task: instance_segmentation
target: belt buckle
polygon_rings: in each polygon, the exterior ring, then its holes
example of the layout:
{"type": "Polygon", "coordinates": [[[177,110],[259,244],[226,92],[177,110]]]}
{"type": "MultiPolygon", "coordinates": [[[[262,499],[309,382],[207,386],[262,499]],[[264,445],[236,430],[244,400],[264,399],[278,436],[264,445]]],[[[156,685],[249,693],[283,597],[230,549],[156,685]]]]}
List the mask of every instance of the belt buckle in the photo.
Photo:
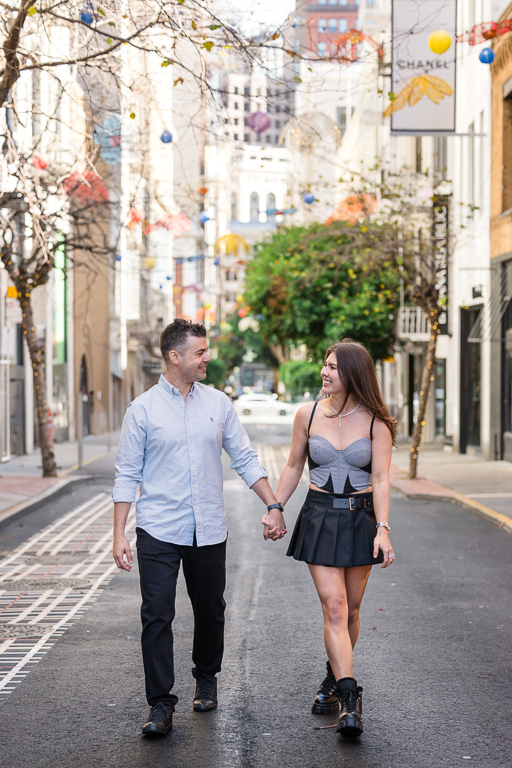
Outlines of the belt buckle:
{"type": "Polygon", "coordinates": [[[352,502],[354,499],[354,497],[349,497],[349,510],[351,511],[355,511],[356,508],[352,506],[352,502]]]}

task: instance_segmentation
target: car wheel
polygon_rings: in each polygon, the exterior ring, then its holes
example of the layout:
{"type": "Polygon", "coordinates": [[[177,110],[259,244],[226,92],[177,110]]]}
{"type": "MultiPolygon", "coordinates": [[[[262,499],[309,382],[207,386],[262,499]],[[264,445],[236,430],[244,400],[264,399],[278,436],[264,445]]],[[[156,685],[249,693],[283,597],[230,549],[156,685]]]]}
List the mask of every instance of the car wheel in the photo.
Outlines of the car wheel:
{"type": "Polygon", "coordinates": [[[243,410],[243,415],[250,415],[251,413],[250,409],[246,408],[244,409],[243,410]]]}

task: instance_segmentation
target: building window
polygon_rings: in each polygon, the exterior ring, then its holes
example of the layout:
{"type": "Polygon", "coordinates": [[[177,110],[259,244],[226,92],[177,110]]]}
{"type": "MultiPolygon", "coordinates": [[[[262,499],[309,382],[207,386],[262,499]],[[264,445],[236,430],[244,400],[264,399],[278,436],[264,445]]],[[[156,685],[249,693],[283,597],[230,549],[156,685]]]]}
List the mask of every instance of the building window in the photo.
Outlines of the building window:
{"type": "Polygon", "coordinates": [[[275,123],[275,128],[278,129],[281,127],[281,123],[280,120],[276,120],[275,123]]]}
{"type": "Polygon", "coordinates": [[[319,18],[318,21],[318,33],[322,33],[326,32],[327,26],[327,20],[324,18],[319,18]]]}
{"type": "Polygon", "coordinates": [[[354,25],[354,29],[359,30],[360,28],[360,22],[359,18],[356,18],[354,25]]]}
{"type": "Polygon", "coordinates": [[[259,221],[259,196],[257,192],[252,192],[250,198],[250,221],[255,222],[259,221]]]}
{"type": "Polygon", "coordinates": [[[245,86],[244,89],[244,94],[245,96],[249,96],[250,94],[250,88],[249,86],[245,86]]]}
{"type": "Polygon", "coordinates": [[[244,110],[245,112],[249,112],[250,110],[250,105],[248,101],[244,102],[244,110]]]}
{"type": "Polygon", "coordinates": [[[237,196],[235,192],[232,192],[231,197],[231,219],[235,221],[238,217],[238,205],[237,196]]]}
{"type": "Polygon", "coordinates": [[[235,141],[238,140],[238,133],[234,133],[234,139],[235,141]]]}
{"type": "Polygon", "coordinates": [[[317,45],[317,52],[319,56],[326,56],[327,52],[327,44],[324,42],[319,42],[317,45]]]}
{"type": "Polygon", "coordinates": [[[237,86],[235,86],[234,89],[234,93],[236,96],[239,92],[239,90],[237,86]]]}
{"type": "Polygon", "coordinates": [[[248,124],[248,118],[244,118],[244,126],[247,126],[248,124]]]}
{"type": "Polygon", "coordinates": [[[340,0],[339,4],[342,5],[348,5],[348,0],[340,0]]]}
{"type": "Polygon", "coordinates": [[[512,154],[509,149],[512,145],[512,89],[503,100],[503,127],[502,150],[503,175],[502,180],[502,210],[507,211],[512,208],[512,154]]]}
{"type": "Polygon", "coordinates": [[[268,135],[266,137],[266,141],[269,145],[271,142],[271,137],[272,136],[268,135]]]}
{"type": "Polygon", "coordinates": [[[267,216],[274,216],[276,209],[276,196],[272,193],[267,194],[266,208],[266,212],[267,216]]]}
{"type": "Polygon", "coordinates": [[[434,179],[436,184],[447,178],[447,137],[434,137],[434,179]]]}
{"type": "Polygon", "coordinates": [[[293,27],[299,27],[300,25],[300,17],[299,15],[295,15],[293,18],[293,27]]]}
{"type": "Polygon", "coordinates": [[[328,21],[328,31],[334,34],[337,30],[337,19],[335,18],[330,18],[328,21]]]}
{"type": "Polygon", "coordinates": [[[234,118],[234,125],[238,125],[238,118],[234,118]]]}
{"type": "Polygon", "coordinates": [[[327,0],[318,0],[318,4],[321,5],[326,5],[327,0]]]}
{"type": "Polygon", "coordinates": [[[337,5],[338,1],[339,0],[329,0],[329,5],[337,5]]]}
{"type": "Polygon", "coordinates": [[[239,108],[238,102],[234,102],[234,109],[236,110],[240,109],[239,108]]]}
{"type": "Polygon", "coordinates": [[[340,33],[344,33],[348,31],[348,22],[347,18],[343,17],[340,17],[338,21],[338,28],[340,33]]]}
{"type": "Polygon", "coordinates": [[[366,7],[369,8],[374,8],[375,6],[375,0],[366,0],[366,7]]]}
{"type": "Polygon", "coordinates": [[[244,136],[244,140],[247,144],[250,140],[250,138],[248,133],[245,133],[244,136]]]}
{"type": "Polygon", "coordinates": [[[347,124],[347,111],[346,107],[337,107],[337,124],[343,137],[346,130],[347,124]]]}

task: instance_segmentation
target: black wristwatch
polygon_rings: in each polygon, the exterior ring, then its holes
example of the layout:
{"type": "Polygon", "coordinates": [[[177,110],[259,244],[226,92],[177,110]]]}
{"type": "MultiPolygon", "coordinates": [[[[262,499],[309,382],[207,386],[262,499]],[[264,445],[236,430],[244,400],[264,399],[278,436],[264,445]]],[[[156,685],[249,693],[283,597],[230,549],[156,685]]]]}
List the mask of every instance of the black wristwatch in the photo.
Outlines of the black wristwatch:
{"type": "Polygon", "coordinates": [[[267,511],[269,512],[273,509],[279,509],[282,513],[284,510],[284,508],[282,503],[278,502],[267,507],[267,511]]]}

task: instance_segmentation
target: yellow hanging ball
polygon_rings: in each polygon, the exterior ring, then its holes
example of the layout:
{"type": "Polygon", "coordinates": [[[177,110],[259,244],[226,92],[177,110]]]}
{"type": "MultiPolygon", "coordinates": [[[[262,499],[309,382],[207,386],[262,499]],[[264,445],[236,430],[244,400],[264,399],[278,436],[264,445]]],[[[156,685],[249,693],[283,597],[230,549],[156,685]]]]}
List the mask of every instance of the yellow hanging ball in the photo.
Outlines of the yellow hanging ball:
{"type": "Polygon", "coordinates": [[[428,39],[428,45],[432,52],[436,54],[441,54],[445,52],[450,48],[452,41],[450,34],[445,30],[436,30],[431,33],[428,39]]]}

